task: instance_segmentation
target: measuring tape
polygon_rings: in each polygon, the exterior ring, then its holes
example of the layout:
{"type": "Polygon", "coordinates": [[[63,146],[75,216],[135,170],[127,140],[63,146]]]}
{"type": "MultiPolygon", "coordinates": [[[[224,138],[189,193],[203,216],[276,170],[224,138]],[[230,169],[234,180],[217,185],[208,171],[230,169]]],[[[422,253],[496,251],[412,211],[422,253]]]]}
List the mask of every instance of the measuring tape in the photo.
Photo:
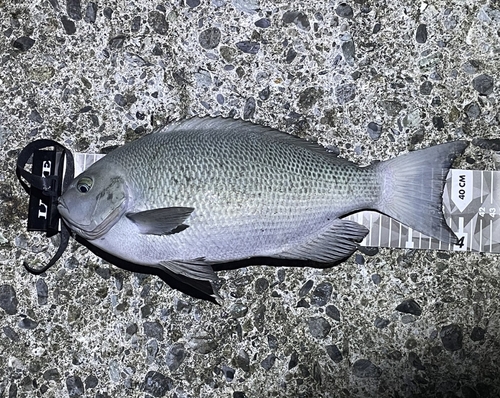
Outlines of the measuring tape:
{"type": "Polygon", "coordinates": [[[372,246],[396,248],[428,249],[500,253],[500,212],[498,200],[500,196],[500,171],[486,171],[450,169],[443,194],[443,211],[448,224],[459,240],[457,244],[448,244],[429,237],[406,226],[382,214],[372,211],[365,211],[354,214],[346,218],[366,226],[370,231],[361,244],[363,246],[372,246]]]}

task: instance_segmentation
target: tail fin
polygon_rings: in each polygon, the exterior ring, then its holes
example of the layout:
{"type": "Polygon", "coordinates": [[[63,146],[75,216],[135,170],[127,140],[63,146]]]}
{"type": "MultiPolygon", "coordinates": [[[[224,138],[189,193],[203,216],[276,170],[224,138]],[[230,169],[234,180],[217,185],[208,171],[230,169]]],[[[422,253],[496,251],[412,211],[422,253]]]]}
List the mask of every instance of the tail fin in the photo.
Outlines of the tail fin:
{"type": "Polygon", "coordinates": [[[447,175],[454,159],[462,153],[469,144],[464,141],[455,141],[408,153],[398,157],[372,166],[379,172],[382,190],[382,194],[377,206],[377,210],[426,235],[447,243],[456,243],[457,239],[455,235],[447,225],[442,210],[442,196],[447,175]]]}

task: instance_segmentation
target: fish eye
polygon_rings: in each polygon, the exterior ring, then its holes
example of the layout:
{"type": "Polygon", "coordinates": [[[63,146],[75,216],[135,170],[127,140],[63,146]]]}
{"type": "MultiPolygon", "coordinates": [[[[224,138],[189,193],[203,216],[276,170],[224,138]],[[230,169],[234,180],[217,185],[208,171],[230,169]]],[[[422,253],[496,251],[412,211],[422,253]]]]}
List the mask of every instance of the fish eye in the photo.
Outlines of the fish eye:
{"type": "Polygon", "coordinates": [[[93,181],[91,178],[87,177],[82,177],[82,178],[78,180],[76,187],[79,192],[81,193],[85,193],[89,192],[93,185],[93,181]]]}

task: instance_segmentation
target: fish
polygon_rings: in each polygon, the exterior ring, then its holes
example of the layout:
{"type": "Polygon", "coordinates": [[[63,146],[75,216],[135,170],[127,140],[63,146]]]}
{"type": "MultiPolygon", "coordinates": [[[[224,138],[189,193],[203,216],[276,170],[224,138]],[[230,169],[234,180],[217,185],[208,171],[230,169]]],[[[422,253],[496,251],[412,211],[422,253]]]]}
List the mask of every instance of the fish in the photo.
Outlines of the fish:
{"type": "Polygon", "coordinates": [[[74,232],[104,252],[130,263],[161,270],[185,283],[197,287],[201,281],[217,286],[218,279],[214,269],[223,264],[271,262],[296,262],[322,268],[330,267],[343,261],[353,254],[369,231],[366,227],[342,217],[365,209],[378,211],[426,235],[446,243],[457,243],[457,237],[445,222],[442,207],[442,195],[447,174],[454,160],[464,152],[469,142],[454,141],[411,152],[363,167],[333,154],[320,145],[271,128],[241,120],[218,117],[194,117],[166,125],[150,134],[115,149],[75,178],[59,198],[58,210],[64,222],[74,232]]]}

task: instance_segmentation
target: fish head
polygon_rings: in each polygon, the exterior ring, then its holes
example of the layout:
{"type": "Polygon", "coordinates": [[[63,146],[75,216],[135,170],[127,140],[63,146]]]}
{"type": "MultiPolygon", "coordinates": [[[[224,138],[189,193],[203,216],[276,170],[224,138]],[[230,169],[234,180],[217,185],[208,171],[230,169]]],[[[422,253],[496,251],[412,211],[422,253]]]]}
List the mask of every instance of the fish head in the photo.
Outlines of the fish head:
{"type": "Polygon", "coordinates": [[[91,240],[101,237],[109,231],[126,211],[129,200],[128,188],[125,178],[120,173],[113,171],[113,167],[108,164],[97,162],[73,180],[64,193],[59,198],[58,211],[68,226],[78,234],[86,239],[91,240]]]}

